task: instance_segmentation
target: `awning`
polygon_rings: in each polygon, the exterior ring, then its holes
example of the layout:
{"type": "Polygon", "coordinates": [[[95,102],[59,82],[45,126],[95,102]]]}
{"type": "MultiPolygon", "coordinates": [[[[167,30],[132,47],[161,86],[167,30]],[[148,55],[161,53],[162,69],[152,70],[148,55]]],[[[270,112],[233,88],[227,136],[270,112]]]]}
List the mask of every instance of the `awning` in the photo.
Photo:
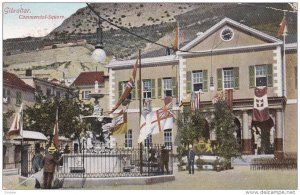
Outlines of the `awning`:
{"type": "Polygon", "coordinates": [[[25,141],[35,141],[39,140],[39,141],[43,140],[41,141],[46,141],[48,140],[46,136],[43,133],[34,131],[23,130],[22,136],[20,135],[12,139],[17,140],[21,140],[23,139],[25,141]]]}

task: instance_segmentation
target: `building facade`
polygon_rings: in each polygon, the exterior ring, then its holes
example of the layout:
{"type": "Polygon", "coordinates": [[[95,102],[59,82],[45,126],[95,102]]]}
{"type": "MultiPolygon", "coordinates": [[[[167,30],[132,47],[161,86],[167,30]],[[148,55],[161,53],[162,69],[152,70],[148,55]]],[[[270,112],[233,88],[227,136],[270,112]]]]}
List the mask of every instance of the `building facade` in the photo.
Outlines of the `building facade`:
{"type": "MultiPolygon", "coordinates": [[[[283,41],[230,19],[225,18],[187,44],[173,55],[150,58],[142,58],[141,62],[142,94],[142,99],[151,98],[153,111],[164,105],[163,100],[164,96],[172,96],[174,101],[173,111],[179,112],[178,103],[190,95],[192,91],[201,93],[201,111],[204,112],[211,141],[216,140],[216,135],[210,125],[213,117],[213,98],[222,91],[229,89],[233,89],[233,112],[237,129],[237,137],[240,141],[242,151],[244,155],[259,153],[261,142],[256,134],[262,131],[268,131],[270,135],[270,143],[271,153],[278,154],[297,151],[297,124],[296,120],[297,110],[297,88],[296,84],[297,78],[296,72],[297,66],[297,46],[292,44],[283,44],[283,41]],[[254,89],[259,86],[266,86],[271,120],[271,125],[266,127],[253,125],[252,118],[254,89]]],[[[128,80],[134,60],[127,61],[114,61],[107,65],[109,73],[109,105],[111,109],[118,99],[124,87],[124,83],[128,80]]],[[[129,141],[136,146],[139,134],[139,86],[135,86],[131,95],[131,101],[128,108],[128,134],[116,136],[117,143],[127,146],[129,141]]],[[[175,152],[178,144],[176,121],[173,128],[152,136],[150,141],[154,144],[172,144],[175,152]]]]}

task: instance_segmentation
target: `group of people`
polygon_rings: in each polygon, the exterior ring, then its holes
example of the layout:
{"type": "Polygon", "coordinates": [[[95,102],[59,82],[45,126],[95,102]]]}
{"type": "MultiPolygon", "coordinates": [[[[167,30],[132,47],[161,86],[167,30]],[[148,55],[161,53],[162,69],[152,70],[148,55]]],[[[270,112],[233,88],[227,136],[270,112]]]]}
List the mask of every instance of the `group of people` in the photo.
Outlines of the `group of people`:
{"type": "MultiPolygon", "coordinates": [[[[43,169],[43,188],[46,189],[51,189],[55,170],[56,166],[57,165],[61,162],[62,158],[62,156],[58,157],[57,153],[58,153],[57,149],[53,146],[48,147],[46,151],[45,152],[45,156],[42,155],[41,151],[42,149],[39,144],[35,144],[35,154],[32,159],[32,169],[33,173],[37,173],[43,169]]],[[[35,188],[41,188],[41,186],[40,182],[36,179],[35,188]]]]}
{"type": "MultiPolygon", "coordinates": [[[[168,174],[169,172],[169,152],[164,145],[163,147],[162,145],[160,155],[160,169],[162,173],[163,175],[165,169],[168,174]]],[[[193,149],[192,145],[189,145],[189,148],[187,156],[188,166],[189,175],[190,174],[194,174],[194,167],[195,157],[195,153],[193,150],[193,149]]],[[[155,150],[151,149],[150,152],[149,162],[154,162],[156,161],[155,154],[155,150]]]]}

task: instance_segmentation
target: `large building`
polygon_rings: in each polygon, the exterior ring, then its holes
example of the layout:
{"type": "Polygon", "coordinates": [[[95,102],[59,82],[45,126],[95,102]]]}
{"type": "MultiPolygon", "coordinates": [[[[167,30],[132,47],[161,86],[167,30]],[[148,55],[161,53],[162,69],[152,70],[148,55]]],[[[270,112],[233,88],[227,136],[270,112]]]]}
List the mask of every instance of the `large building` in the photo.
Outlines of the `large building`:
{"type": "MultiPolygon", "coordinates": [[[[204,112],[207,123],[207,130],[210,134],[211,141],[217,139],[214,130],[210,128],[213,115],[213,105],[212,101],[216,94],[227,89],[233,89],[233,112],[237,129],[237,137],[240,141],[242,153],[246,155],[258,152],[261,142],[255,135],[252,121],[253,99],[255,87],[264,86],[268,88],[267,92],[270,116],[272,125],[267,127],[258,126],[258,131],[270,131],[270,146],[272,153],[277,154],[297,151],[297,70],[297,44],[291,43],[284,44],[281,40],[228,18],[225,18],[203,33],[199,33],[196,38],[181,48],[176,54],[149,58],[142,58],[141,62],[142,94],[142,99],[151,98],[153,110],[158,109],[164,105],[163,100],[164,96],[172,96],[174,100],[173,111],[181,111],[177,103],[187,98],[191,92],[201,91],[201,111],[204,112]]],[[[107,65],[109,76],[109,106],[111,110],[120,95],[131,73],[135,60],[114,61],[107,65]]],[[[126,147],[136,146],[139,134],[139,92],[138,86],[133,89],[128,110],[128,134],[115,136],[117,143],[126,147]]],[[[176,122],[173,128],[152,136],[146,141],[155,144],[173,145],[174,153],[178,144],[176,122]]]]}

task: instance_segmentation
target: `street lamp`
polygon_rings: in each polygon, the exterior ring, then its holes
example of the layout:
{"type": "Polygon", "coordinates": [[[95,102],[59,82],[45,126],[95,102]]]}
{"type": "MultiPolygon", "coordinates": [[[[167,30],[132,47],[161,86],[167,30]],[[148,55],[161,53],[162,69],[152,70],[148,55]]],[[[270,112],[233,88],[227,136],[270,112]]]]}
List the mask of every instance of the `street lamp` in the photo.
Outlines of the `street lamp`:
{"type": "Polygon", "coordinates": [[[106,58],[106,54],[104,50],[103,49],[102,34],[101,22],[101,18],[99,16],[99,27],[97,29],[97,43],[96,43],[94,52],[92,53],[92,57],[95,61],[99,63],[103,63],[104,62],[106,58]]]}

